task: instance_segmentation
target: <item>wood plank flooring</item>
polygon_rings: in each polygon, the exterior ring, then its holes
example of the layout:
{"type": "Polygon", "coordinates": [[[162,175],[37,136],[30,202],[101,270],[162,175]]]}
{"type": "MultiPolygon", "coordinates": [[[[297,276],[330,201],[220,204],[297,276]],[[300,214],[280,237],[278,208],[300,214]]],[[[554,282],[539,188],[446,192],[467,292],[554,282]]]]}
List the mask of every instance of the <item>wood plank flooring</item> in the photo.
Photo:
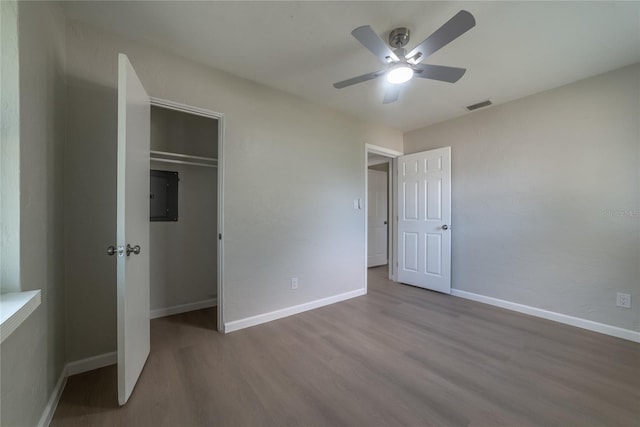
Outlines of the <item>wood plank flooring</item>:
{"type": "Polygon", "coordinates": [[[51,426],[400,426],[640,426],[640,344],[635,343],[457,298],[386,281],[386,267],[369,269],[369,295],[225,335],[215,332],[215,310],[209,309],[153,320],[151,354],[129,403],[123,408],[118,406],[115,365],[69,378],[51,426]]]}

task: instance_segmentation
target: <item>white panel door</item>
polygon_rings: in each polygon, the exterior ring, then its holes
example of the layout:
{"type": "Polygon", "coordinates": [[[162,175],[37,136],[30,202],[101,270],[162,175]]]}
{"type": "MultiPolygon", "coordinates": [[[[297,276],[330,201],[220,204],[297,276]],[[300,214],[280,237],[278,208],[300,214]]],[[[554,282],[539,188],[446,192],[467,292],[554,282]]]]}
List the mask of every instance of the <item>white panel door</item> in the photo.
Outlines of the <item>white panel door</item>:
{"type": "Polygon", "coordinates": [[[117,240],[118,248],[117,271],[118,365],[118,397],[120,405],[124,405],[129,398],[139,377],[150,351],[149,239],[150,143],[150,100],[125,54],[120,54],[118,58],[118,131],[117,180],[117,240]]]}
{"type": "Polygon", "coordinates": [[[388,247],[388,193],[387,189],[388,183],[388,176],[387,172],[368,169],[368,245],[368,267],[384,265],[388,263],[387,251],[388,247]]]}
{"type": "Polygon", "coordinates": [[[446,293],[451,293],[451,182],[450,169],[451,147],[437,149],[398,157],[398,281],[404,283],[446,293]]]}

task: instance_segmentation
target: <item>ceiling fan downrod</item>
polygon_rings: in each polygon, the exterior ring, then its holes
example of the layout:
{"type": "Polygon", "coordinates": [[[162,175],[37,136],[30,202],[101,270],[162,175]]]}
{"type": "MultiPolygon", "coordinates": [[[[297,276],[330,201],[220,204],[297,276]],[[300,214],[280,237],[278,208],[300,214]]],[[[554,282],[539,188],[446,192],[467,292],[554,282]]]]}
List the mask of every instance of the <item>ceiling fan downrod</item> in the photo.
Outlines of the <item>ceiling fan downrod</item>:
{"type": "Polygon", "coordinates": [[[394,48],[404,48],[408,43],[410,39],[410,32],[408,28],[404,27],[400,27],[391,31],[389,35],[389,45],[394,48]]]}

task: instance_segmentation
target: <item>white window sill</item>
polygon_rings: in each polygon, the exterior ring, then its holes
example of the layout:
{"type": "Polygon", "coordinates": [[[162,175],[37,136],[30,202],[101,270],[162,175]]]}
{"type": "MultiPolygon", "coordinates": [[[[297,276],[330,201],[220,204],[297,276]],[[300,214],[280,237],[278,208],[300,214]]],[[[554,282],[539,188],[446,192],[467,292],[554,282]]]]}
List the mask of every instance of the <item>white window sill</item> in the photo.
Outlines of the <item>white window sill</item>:
{"type": "Polygon", "coordinates": [[[0,294],[0,342],[2,342],[24,322],[28,317],[41,303],[41,290],[20,292],[0,294]]]}

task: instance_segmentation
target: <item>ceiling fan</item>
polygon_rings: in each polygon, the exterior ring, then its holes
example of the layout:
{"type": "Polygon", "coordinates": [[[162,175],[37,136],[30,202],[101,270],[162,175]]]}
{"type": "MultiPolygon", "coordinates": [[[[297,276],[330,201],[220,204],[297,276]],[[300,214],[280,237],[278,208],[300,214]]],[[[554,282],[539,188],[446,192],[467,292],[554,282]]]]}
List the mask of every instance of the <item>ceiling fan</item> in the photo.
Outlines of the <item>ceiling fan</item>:
{"type": "Polygon", "coordinates": [[[461,10],[425,40],[407,54],[404,47],[408,42],[410,34],[409,29],[403,27],[394,29],[389,36],[389,46],[367,25],[356,28],[351,34],[380,60],[386,67],[380,70],[355,77],[335,83],[334,87],[339,89],[386,75],[388,86],[383,100],[384,104],[395,102],[399,96],[402,84],[416,77],[431,79],[453,83],[459,80],[467,70],[462,68],[425,64],[420,64],[424,59],[460,36],[475,26],[475,20],[472,14],[465,10],[461,10]]]}

